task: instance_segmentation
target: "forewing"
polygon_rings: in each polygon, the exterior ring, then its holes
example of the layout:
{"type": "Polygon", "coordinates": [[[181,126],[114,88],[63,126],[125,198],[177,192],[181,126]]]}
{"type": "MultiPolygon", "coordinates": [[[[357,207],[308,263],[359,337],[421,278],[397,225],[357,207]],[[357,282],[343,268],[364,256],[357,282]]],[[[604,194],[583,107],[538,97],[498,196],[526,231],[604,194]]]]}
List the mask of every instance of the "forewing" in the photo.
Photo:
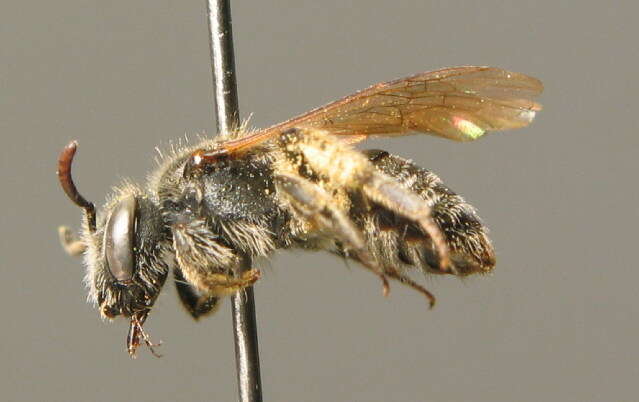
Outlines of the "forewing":
{"type": "Polygon", "coordinates": [[[321,129],[335,135],[346,136],[354,143],[371,135],[403,135],[413,132],[427,133],[458,141],[476,140],[487,132],[519,128],[529,124],[541,107],[534,99],[543,91],[543,85],[535,78],[497,68],[468,66],[452,68],[417,74],[413,76],[376,85],[245,138],[239,148],[263,141],[293,127],[304,127],[321,129]]]}
{"type": "Polygon", "coordinates": [[[323,108],[318,109],[301,121],[291,122],[290,126],[312,127],[322,129],[337,135],[400,135],[412,132],[423,132],[459,141],[475,140],[486,132],[524,127],[530,123],[541,106],[533,100],[544,88],[538,80],[524,75],[495,68],[477,67],[461,67],[420,74],[391,82],[379,84],[323,108]]]}

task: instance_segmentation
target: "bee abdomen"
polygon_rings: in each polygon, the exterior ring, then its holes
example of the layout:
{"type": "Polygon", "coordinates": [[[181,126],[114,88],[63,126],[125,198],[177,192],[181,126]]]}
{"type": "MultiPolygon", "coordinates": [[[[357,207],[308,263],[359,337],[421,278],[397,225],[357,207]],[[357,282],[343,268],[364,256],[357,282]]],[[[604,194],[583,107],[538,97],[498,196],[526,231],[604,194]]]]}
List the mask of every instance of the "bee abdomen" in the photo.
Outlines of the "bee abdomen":
{"type": "MultiPolygon", "coordinates": [[[[494,267],[495,261],[494,250],[487,235],[487,231],[473,207],[452,191],[433,173],[401,158],[379,150],[370,150],[364,152],[377,169],[421,197],[431,209],[431,214],[443,233],[450,251],[452,261],[459,275],[488,272],[494,267]]],[[[431,273],[440,273],[438,257],[428,237],[413,222],[379,205],[374,205],[354,218],[360,224],[367,239],[369,250],[378,263],[385,267],[416,267],[431,273]]]]}

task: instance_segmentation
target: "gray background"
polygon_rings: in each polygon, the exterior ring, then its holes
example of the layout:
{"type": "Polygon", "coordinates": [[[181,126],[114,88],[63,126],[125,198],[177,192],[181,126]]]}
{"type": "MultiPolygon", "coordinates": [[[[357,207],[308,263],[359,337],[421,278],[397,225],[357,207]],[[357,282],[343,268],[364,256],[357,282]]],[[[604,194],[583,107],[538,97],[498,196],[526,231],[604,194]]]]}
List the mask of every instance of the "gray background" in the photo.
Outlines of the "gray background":
{"type": "MultiPolygon", "coordinates": [[[[637,401],[638,349],[636,243],[639,212],[637,185],[638,7],[632,2],[480,1],[353,1],[326,1],[234,2],[233,11],[241,111],[257,128],[270,125],[368,85],[420,71],[465,64],[495,65],[537,76],[545,82],[544,110],[529,129],[488,136],[477,143],[461,144],[422,136],[372,142],[435,171],[477,207],[490,228],[499,255],[495,275],[464,280],[438,278],[427,281],[440,303],[429,313],[420,295],[401,286],[393,286],[390,299],[383,299],[375,277],[325,254],[283,253],[274,258],[256,288],[265,401],[637,401]]],[[[164,341],[161,360],[142,350],[136,362],[125,354],[126,322],[103,323],[85,299],[80,262],[65,255],[57,243],[56,226],[79,223],[80,210],[67,202],[54,175],[57,153],[70,138],[81,141],[75,177],[83,194],[101,204],[110,187],[126,176],[140,182],[153,167],[154,147],[186,134],[214,133],[206,21],[203,1],[60,1],[4,3],[0,7],[0,132],[2,137],[1,280],[0,391],[2,400],[95,401],[236,400],[236,388],[229,302],[215,316],[196,324],[177,305],[174,286],[168,283],[146,327],[153,337],[164,341]]]]}

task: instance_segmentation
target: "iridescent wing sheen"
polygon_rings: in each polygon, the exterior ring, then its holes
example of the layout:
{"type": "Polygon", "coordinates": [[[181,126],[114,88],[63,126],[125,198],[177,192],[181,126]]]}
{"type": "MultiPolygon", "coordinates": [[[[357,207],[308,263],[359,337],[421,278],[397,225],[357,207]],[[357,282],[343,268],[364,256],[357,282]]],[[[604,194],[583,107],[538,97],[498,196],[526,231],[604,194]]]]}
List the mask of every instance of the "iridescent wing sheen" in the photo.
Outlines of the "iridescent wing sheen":
{"type": "Polygon", "coordinates": [[[497,131],[524,127],[532,121],[537,111],[541,110],[541,105],[533,100],[544,90],[540,80],[518,73],[510,72],[499,68],[467,66],[451,68],[417,74],[406,78],[378,84],[242,139],[234,141],[237,145],[227,143],[233,149],[240,149],[268,139],[290,128],[317,128],[339,136],[347,136],[353,143],[372,135],[405,135],[412,132],[426,133],[458,141],[475,140],[490,131],[497,131]]]}

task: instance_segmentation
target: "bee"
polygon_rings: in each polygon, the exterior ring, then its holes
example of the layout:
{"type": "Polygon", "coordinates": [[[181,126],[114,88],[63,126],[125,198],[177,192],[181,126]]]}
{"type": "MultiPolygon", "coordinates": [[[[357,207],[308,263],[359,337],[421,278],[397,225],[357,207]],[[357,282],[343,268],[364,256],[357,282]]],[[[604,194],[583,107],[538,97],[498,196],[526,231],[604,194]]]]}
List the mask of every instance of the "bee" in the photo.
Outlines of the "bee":
{"type": "Polygon", "coordinates": [[[78,192],[70,173],[77,143],[72,141],[59,155],[58,176],[61,186],[72,202],[84,210],[80,238],[63,226],[59,230],[62,245],[70,255],[84,254],[89,299],[97,305],[103,317],[110,319],[121,315],[131,320],[126,349],[132,357],[143,341],[155,355],[154,346],[143,327],[171,268],[179,297],[186,310],[197,319],[217,310],[221,299],[252,285],[261,277],[259,269],[237,270],[244,258],[257,259],[282,249],[324,250],[357,263],[381,279],[383,294],[388,294],[390,280],[398,281],[424,295],[432,308],[436,298],[409,274],[413,268],[425,273],[464,276],[491,272],[495,264],[495,252],[476,210],[431,172],[383,150],[360,151],[352,145],[372,136],[402,136],[411,133],[425,133],[458,141],[473,141],[488,132],[527,127],[541,107],[535,100],[544,87],[537,79],[497,68],[467,66],[427,72],[376,85],[266,129],[252,132],[241,129],[176,150],[162,161],[143,187],[127,182],[116,189],[100,212],[78,192]]]}

